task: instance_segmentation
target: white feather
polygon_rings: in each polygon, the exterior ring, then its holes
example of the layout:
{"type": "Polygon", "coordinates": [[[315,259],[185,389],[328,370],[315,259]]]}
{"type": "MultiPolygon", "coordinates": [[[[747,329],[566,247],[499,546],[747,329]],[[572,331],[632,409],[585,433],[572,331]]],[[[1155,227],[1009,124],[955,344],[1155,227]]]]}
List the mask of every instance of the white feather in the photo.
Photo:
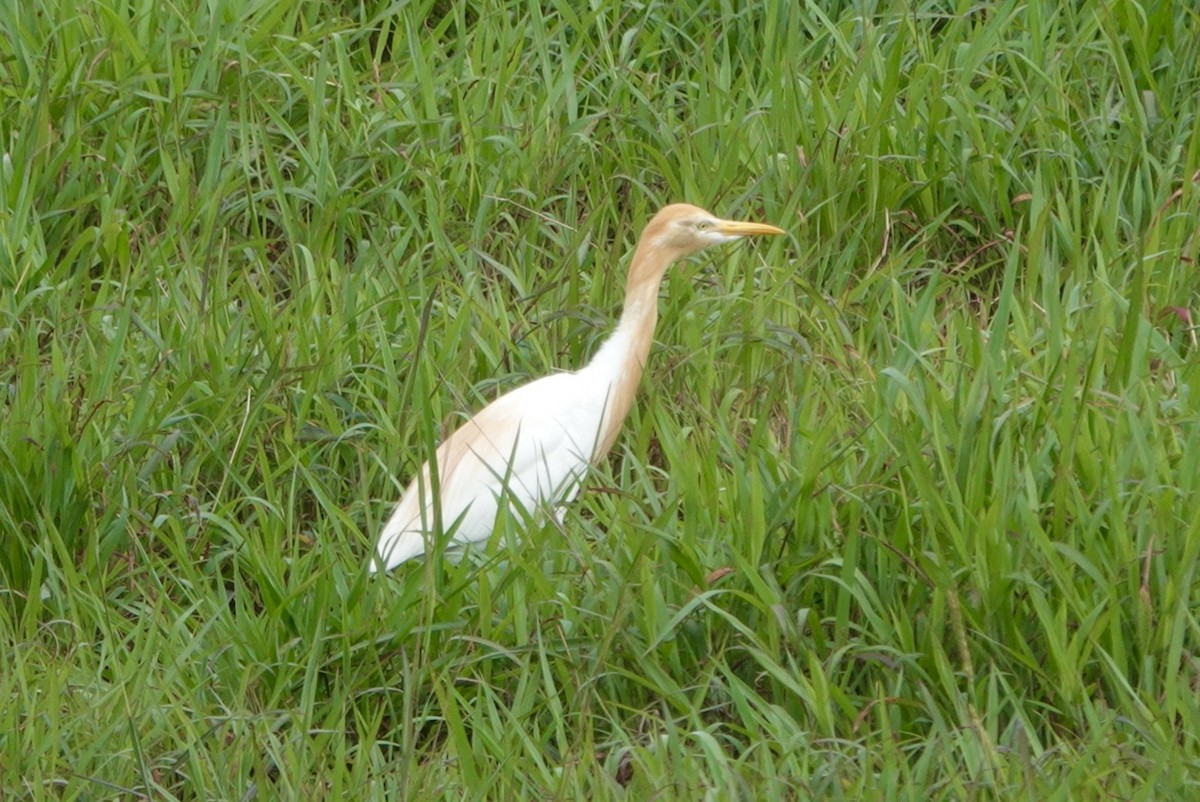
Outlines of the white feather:
{"type": "MultiPolygon", "coordinates": [[[[517,516],[528,515],[572,500],[594,456],[604,416],[606,391],[595,372],[586,369],[575,373],[554,374],[517,388],[488,405],[447,439],[436,451],[443,529],[452,532],[450,543],[465,544],[486,540],[490,535],[503,497],[517,516]]],[[[389,569],[424,552],[432,538],[436,517],[428,464],[419,478],[410,484],[380,535],[377,549],[379,562],[371,568],[389,569]]]]}

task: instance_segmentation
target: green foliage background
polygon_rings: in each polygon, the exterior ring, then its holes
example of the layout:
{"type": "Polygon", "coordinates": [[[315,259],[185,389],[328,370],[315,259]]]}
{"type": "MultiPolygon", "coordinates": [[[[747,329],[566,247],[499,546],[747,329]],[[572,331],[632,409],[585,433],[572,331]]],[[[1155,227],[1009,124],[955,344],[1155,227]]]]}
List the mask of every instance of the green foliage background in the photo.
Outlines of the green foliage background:
{"type": "Polygon", "coordinates": [[[395,2],[31,0],[0,6],[0,798],[53,799],[1194,799],[1200,792],[1200,512],[1200,237],[1200,15],[1184,1],[727,3],[395,2]],[[789,239],[708,253],[669,276],[652,363],[626,434],[564,520],[494,544],[489,563],[420,561],[373,580],[364,571],[375,533],[407,478],[460,416],[529,378],[585,361],[618,311],[625,259],[642,222],[671,199],[787,227],[789,239]]]}

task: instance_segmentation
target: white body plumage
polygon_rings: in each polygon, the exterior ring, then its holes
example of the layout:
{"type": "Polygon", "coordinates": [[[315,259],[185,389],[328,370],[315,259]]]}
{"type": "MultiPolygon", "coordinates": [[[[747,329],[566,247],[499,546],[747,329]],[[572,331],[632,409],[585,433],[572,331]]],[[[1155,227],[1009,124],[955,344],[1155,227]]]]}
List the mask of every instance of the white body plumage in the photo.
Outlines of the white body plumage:
{"type": "MultiPolygon", "coordinates": [[[[572,500],[599,446],[607,392],[602,388],[603,380],[591,366],[579,372],[550,375],[516,389],[493,402],[456,432],[458,440],[447,440],[434,457],[439,469],[442,525],[453,530],[453,542],[470,543],[485,540],[491,533],[503,495],[518,516],[572,500]]],[[[425,464],[420,482],[410,484],[380,535],[379,554],[387,569],[424,552],[428,533],[434,531],[435,515],[430,466],[425,464]]]]}

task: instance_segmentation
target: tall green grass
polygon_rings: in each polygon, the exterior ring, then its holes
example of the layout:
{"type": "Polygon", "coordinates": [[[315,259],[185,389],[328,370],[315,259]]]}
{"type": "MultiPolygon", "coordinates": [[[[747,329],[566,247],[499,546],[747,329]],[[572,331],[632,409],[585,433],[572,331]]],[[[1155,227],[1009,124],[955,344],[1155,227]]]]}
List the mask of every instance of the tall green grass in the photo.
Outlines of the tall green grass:
{"type": "Polygon", "coordinates": [[[1200,406],[1200,226],[1200,15],[1183,1],[767,3],[345,3],[32,0],[0,9],[0,797],[45,799],[521,799],[1192,799],[1200,792],[1200,406]],[[618,312],[626,258],[640,225],[671,199],[786,226],[787,241],[710,253],[673,271],[661,295],[662,322],[639,402],[616,449],[563,520],[514,537],[510,521],[484,562],[425,560],[372,580],[364,572],[375,534],[408,477],[463,415],[529,378],[586,361],[618,312]]]}

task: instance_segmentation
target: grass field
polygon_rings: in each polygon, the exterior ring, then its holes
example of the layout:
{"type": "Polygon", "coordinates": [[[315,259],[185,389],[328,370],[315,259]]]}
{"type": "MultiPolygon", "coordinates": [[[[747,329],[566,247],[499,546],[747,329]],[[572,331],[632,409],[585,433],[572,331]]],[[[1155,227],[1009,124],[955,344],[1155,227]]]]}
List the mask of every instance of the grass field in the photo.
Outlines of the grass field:
{"type": "Polygon", "coordinates": [[[25,0],[0,13],[0,799],[1170,800],[1200,798],[1200,11],[1184,0],[778,2],[384,2],[25,0]],[[382,578],[365,574],[374,536],[409,476],[460,417],[522,381],[587,360],[618,313],[628,254],[642,223],[672,199],[786,227],[790,237],[710,251],[668,275],[651,363],[625,434],[563,520],[493,544],[486,561],[417,560],[382,578]]]}

